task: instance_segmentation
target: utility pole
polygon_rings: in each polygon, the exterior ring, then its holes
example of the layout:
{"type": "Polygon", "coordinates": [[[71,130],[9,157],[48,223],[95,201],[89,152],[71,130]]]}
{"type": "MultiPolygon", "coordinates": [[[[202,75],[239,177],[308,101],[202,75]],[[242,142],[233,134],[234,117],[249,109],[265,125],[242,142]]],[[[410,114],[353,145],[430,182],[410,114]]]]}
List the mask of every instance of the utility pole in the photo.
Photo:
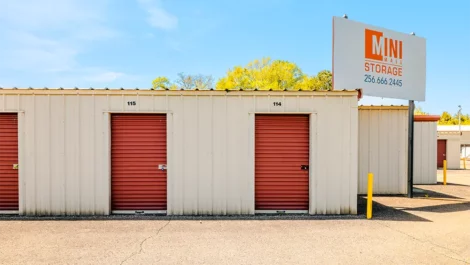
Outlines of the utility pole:
{"type": "Polygon", "coordinates": [[[414,146],[414,108],[415,108],[414,104],[414,100],[409,100],[409,111],[408,132],[408,196],[409,198],[413,198],[413,166],[414,146]]]}
{"type": "MultiPolygon", "coordinates": [[[[414,100],[409,100],[409,109],[408,130],[408,190],[408,194],[407,194],[409,198],[413,198],[413,167],[414,145],[414,109],[415,107],[414,100]]],[[[413,36],[415,36],[414,32],[409,33],[413,36]]]]}

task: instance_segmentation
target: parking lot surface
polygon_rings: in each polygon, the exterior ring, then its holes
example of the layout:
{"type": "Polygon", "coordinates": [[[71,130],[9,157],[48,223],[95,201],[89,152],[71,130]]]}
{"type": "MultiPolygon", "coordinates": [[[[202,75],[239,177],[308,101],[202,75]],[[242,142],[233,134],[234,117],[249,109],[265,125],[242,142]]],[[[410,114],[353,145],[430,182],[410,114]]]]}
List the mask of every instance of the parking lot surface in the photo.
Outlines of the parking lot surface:
{"type": "MultiPolygon", "coordinates": [[[[365,220],[365,200],[360,198],[359,216],[331,217],[285,216],[225,217],[220,219],[213,217],[197,217],[185,218],[126,216],[87,218],[52,218],[0,217],[0,264],[380,264],[470,264],[470,171],[448,171],[448,185],[415,185],[415,198],[411,199],[401,196],[374,197],[374,219],[365,220]]],[[[442,172],[438,171],[438,181],[442,181],[442,172]]]]}

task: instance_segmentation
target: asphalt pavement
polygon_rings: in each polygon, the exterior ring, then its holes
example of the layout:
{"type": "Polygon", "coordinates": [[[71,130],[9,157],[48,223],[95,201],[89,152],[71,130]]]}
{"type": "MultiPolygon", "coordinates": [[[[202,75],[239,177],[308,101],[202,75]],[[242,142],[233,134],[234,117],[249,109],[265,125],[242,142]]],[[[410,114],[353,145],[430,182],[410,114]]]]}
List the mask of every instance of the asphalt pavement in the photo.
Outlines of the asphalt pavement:
{"type": "Polygon", "coordinates": [[[269,217],[265,216],[245,217],[201,217],[179,218],[144,216],[73,218],[2,217],[0,221],[0,264],[197,264],[387,264],[470,264],[470,171],[449,171],[448,185],[415,185],[415,199],[409,199],[403,196],[374,197],[374,216],[372,220],[365,220],[365,201],[360,197],[359,216],[329,217],[285,216],[269,217]]]}

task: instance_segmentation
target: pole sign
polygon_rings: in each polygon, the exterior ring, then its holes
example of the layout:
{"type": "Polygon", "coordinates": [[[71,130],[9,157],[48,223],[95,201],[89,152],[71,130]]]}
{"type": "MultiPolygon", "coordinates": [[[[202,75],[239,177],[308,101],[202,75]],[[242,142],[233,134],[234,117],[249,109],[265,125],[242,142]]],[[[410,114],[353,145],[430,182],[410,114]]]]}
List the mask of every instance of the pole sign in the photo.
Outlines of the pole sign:
{"type": "Polygon", "coordinates": [[[334,16],[333,21],[333,85],[336,90],[361,88],[364,95],[420,101],[425,101],[426,73],[426,39],[408,34],[400,33],[334,16]]]}

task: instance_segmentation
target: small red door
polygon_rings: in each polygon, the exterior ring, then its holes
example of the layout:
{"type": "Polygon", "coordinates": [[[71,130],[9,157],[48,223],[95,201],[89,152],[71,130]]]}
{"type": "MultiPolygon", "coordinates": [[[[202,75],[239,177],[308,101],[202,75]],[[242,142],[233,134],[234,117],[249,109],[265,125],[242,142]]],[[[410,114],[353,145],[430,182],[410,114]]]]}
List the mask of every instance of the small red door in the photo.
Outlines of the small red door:
{"type": "Polygon", "coordinates": [[[437,167],[443,167],[443,161],[446,160],[446,140],[438,140],[437,145],[437,167]]]}
{"type": "Polygon", "coordinates": [[[128,114],[116,114],[111,116],[111,145],[112,149],[111,153],[112,159],[112,211],[130,211],[159,211],[167,209],[167,177],[166,164],[167,158],[166,115],[128,114]]]}
{"type": "Polygon", "coordinates": [[[17,114],[0,114],[0,211],[18,211],[18,169],[16,165],[18,164],[18,125],[17,114]]]}
{"type": "Polygon", "coordinates": [[[256,115],[255,122],[255,210],[308,210],[309,204],[309,115],[256,115]]]}

